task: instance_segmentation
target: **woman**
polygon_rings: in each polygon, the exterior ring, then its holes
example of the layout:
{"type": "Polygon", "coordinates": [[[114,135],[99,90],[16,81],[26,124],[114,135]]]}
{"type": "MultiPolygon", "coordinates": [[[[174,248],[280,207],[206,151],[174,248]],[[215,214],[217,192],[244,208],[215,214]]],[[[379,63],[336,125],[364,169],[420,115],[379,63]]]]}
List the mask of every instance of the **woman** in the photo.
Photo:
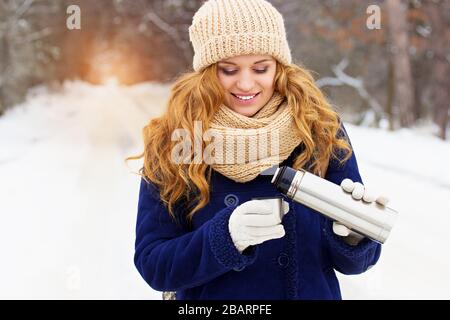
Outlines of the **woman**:
{"type": "MultiPolygon", "coordinates": [[[[379,244],[352,234],[344,226],[334,223],[313,210],[286,199],[281,208],[272,200],[255,198],[279,196],[271,182],[272,175],[263,174],[274,165],[286,165],[297,169],[302,168],[342,186],[357,201],[375,201],[364,189],[349,139],[338,117],[315,84],[309,72],[292,63],[282,16],[271,4],[263,0],[211,0],[204,3],[194,16],[189,32],[194,51],[193,72],[185,74],[176,81],[172,89],[165,114],[151,121],[143,130],[145,149],[142,155],[133,159],[144,157],[139,198],[136,237],[135,265],[146,282],[155,290],[176,292],[177,299],[342,299],[334,269],[345,274],[360,274],[378,261],[381,248],[379,244]]],[[[378,198],[379,203],[385,204],[386,199],[378,198]]]]}

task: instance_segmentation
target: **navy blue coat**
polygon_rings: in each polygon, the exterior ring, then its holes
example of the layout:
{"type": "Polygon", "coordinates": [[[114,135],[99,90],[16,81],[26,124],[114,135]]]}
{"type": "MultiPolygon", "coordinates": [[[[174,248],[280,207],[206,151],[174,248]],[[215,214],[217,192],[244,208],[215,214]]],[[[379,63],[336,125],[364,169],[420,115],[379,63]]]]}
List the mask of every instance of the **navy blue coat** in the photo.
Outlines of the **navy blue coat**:
{"type": "MultiPolygon", "coordinates": [[[[279,196],[280,194],[271,183],[272,176],[260,176],[246,183],[237,183],[213,170],[210,188],[210,202],[194,215],[192,226],[182,221],[178,224],[170,217],[160,198],[156,187],[141,180],[138,208],[134,262],[143,279],[154,289],[160,291],[175,291],[178,299],[341,299],[340,287],[334,271],[336,270],[344,274],[360,274],[376,263],[380,255],[381,245],[366,238],[356,246],[350,246],[332,232],[332,221],[313,210],[286,198],[291,208],[282,221],[287,234],[282,238],[267,241],[250,249],[246,255],[240,254],[234,246],[228,230],[228,219],[232,212],[238,205],[255,197],[279,196]]],[[[335,159],[330,162],[325,178],[338,185],[343,179],[348,178],[362,183],[354,151],[352,157],[341,167],[335,159]]],[[[281,165],[292,165],[294,158],[303,150],[300,144],[281,165]]],[[[177,215],[182,216],[184,211],[182,205],[176,208],[177,215]]]]}

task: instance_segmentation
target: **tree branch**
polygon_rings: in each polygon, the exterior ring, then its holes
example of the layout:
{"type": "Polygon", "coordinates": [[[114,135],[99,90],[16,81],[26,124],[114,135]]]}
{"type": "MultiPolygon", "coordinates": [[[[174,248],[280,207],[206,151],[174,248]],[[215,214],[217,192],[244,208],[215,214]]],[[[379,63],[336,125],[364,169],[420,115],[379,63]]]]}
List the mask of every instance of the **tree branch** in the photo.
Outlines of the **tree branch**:
{"type": "Polygon", "coordinates": [[[13,21],[14,20],[16,20],[22,16],[30,7],[34,1],[35,0],[24,0],[18,9],[15,12],[13,21]]]}
{"type": "Polygon", "coordinates": [[[21,40],[15,41],[15,44],[21,44],[30,42],[41,39],[53,33],[50,27],[47,27],[43,29],[34,33],[30,34],[26,37],[19,39],[21,40]]]}
{"type": "Polygon", "coordinates": [[[332,70],[336,77],[325,77],[317,80],[316,85],[320,88],[326,86],[337,86],[346,85],[351,87],[357,90],[358,94],[366,101],[367,101],[370,107],[376,114],[382,118],[386,118],[386,115],[378,101],[367,91],[365,87],[362,79],[358,77],[352,77],[345,73],[344,71],[348,64],[348,58],[343,58],[340,63],[332,68],[332,70]]]}
{"type": "Polygon", "coordinates": [[[188,53],[187,47],[185,41],[181,38],[177,29],[171,26],[163,20],[156,14],[152,11],[147,12],[144,17],[144,22],[149,21],[151,22],[161,30],[167,34],[173,41],[175,45],[182,49],[183,54],[187,62],[191,58],[189,54],[188,53]]]}

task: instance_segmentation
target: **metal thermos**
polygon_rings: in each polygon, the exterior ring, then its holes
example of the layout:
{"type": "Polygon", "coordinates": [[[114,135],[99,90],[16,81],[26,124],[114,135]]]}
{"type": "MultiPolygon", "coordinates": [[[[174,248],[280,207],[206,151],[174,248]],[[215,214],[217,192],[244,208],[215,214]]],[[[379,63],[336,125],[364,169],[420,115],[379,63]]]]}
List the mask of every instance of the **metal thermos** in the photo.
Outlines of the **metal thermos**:
{"type": "Polygon", "coordinates": [[[296,170],[290,167],[284,166],[277,169],[273,177],[272,182],[279,191],[295,201],[313,209],[319,212],[329,218],[342,224],[351,230],[380,243],[384,243],[387,239],[396,220],[398,213],[390,207],[382,206],[375,202],[367,203],[361,200],[354,200],[350,194],[345,192],[342,187],[327,180],[303,170],[296,170]]]}

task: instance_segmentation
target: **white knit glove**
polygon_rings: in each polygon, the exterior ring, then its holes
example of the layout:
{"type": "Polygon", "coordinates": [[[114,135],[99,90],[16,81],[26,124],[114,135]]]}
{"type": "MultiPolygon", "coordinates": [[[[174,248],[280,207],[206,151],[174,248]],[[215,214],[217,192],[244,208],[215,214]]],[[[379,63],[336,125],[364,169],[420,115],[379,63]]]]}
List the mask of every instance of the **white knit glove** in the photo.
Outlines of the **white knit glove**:
{"type": "Polygon", "coordinates": [[[279,200],[269,199],[253,200],[242,203],[236,208],[230,216],[228,225],[230,234],[233,242],[238,251],[241,253],[249,246],[259,244],[271,239],[275,239],[283,237],[285,233],[284,227],[281,223],[282,218],[289,210],[289,205],[286,201],[282,200],[281,209],[279,200]]]}
{"type": "MultiPolygon", "coordinates": [[[[358,200],[362,200],[365,202],[370,203],[374,201],[383,206],[387,204],[389,200],[386,196],[380,196],[376,197],[370,193],[364,185],[358,182],[354,182],[350,179],[347,178],[342,181],[340,185],[341,185],[342,189],[348,193],[351,193],[353,199],[358,200]]],[[[357,245],[364,237],[357,233],[352,231],[343,225],[337,222],[333,222],[333,232],[338,235],[344,237],[343,239],[350,245],[357,245]]]]}

